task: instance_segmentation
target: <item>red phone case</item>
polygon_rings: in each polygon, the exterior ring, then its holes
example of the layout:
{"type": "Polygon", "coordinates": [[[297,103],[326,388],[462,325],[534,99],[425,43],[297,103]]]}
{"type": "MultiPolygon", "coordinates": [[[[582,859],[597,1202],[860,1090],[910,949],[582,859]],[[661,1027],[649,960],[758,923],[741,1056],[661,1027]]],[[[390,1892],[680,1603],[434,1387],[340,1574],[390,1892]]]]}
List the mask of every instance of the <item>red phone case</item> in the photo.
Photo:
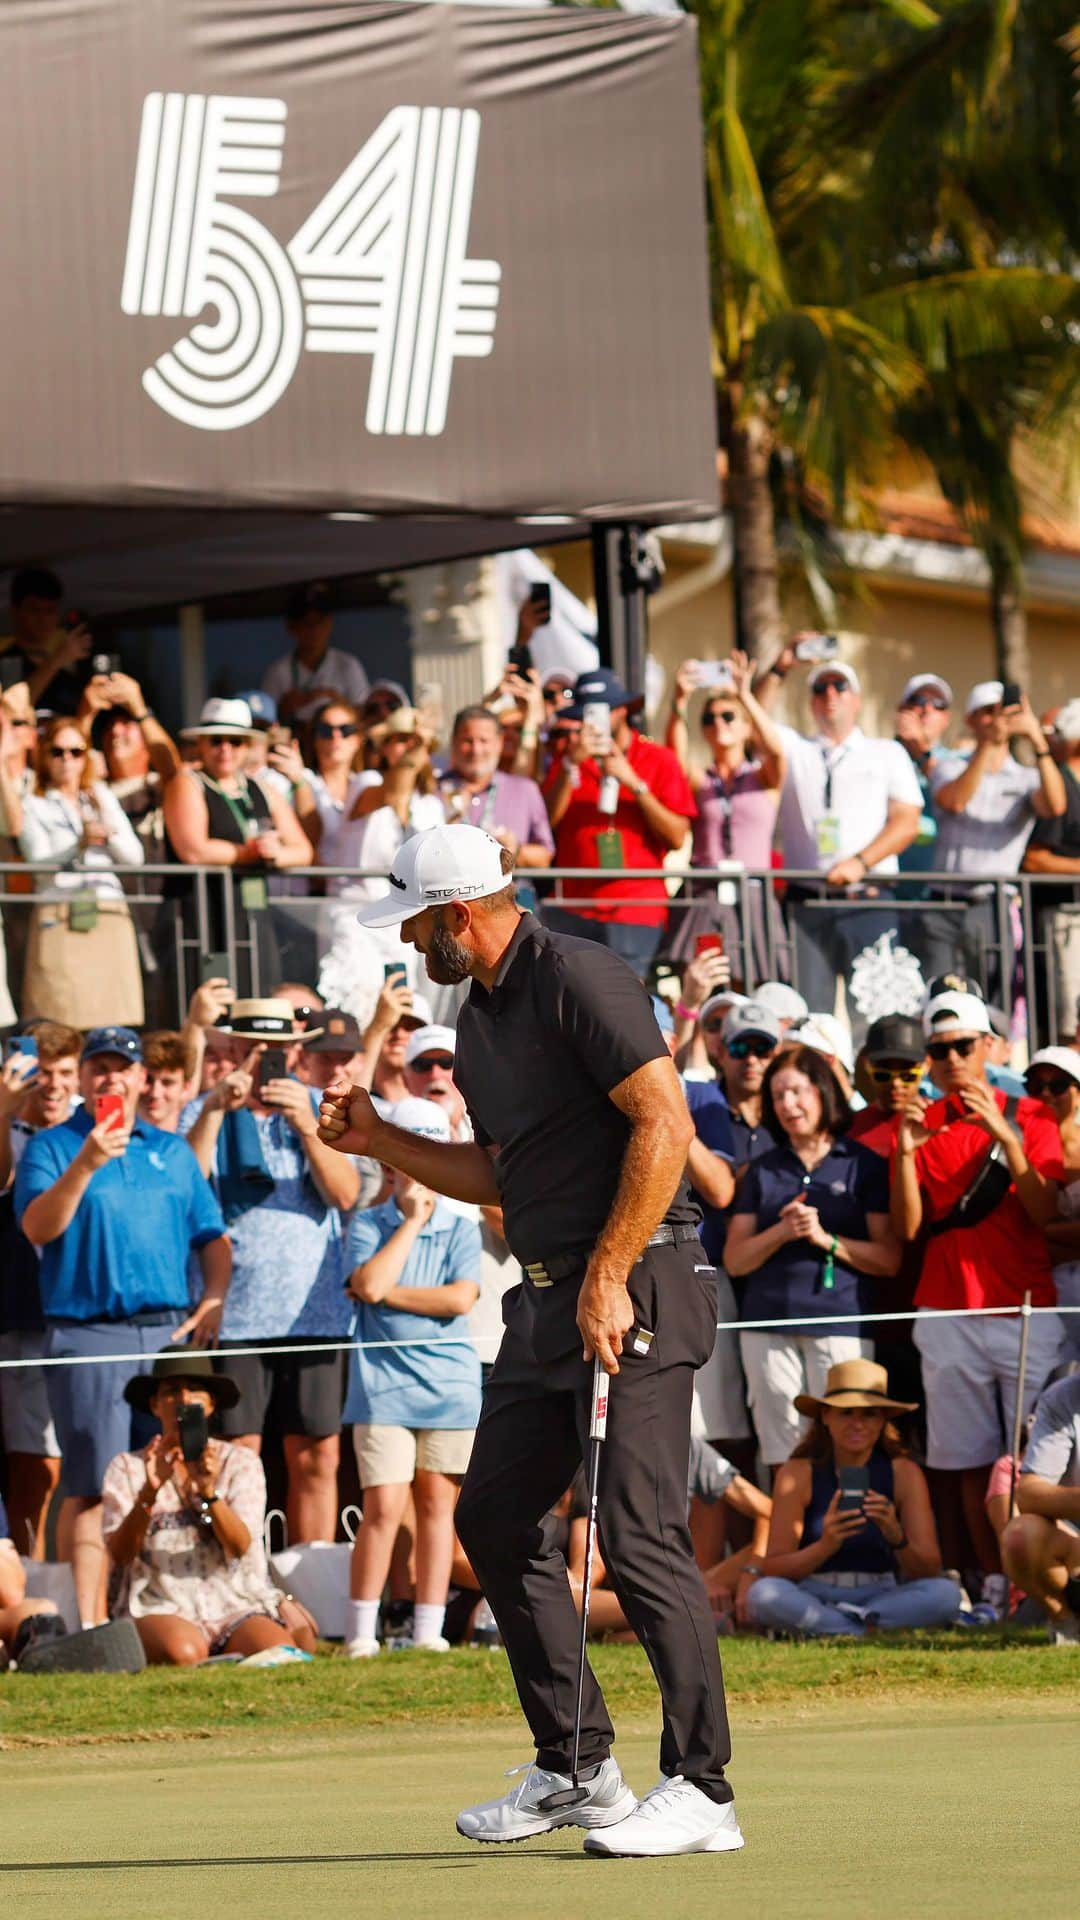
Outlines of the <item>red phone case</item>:
{"type": "Polygon", "coordinates": [[[724,950],[724,940],[722,934],[705,932],[696,936],[695,950],[697,957],[706,952],[715,951],[722,954],[724,950]]]}
{"type": "Polygon", "coordinates": [[[111,1130],[124,1121],[125,1103],[122,1095],[111,1094],[101,1096],[95,1100],[95,1125],[108,1124],[111,1130]]]}

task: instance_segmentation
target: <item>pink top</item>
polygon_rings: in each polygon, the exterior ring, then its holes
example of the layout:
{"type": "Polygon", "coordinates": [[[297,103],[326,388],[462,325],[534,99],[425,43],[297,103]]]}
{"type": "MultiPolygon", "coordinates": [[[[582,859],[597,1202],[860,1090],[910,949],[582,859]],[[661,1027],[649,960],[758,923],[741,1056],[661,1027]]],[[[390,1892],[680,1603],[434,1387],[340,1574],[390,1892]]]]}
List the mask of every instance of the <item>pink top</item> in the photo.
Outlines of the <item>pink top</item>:
{"type": "Polygon", "coordinates": [[[723,776],[711,767],[704,776],[704,783],[696,794],[698,816],[694,823],[692,865],[711,868],[734,859],[750,870],[769,871],[777,808],[764,779],[761,762],[747,759],[732,776],[723,776]]]}

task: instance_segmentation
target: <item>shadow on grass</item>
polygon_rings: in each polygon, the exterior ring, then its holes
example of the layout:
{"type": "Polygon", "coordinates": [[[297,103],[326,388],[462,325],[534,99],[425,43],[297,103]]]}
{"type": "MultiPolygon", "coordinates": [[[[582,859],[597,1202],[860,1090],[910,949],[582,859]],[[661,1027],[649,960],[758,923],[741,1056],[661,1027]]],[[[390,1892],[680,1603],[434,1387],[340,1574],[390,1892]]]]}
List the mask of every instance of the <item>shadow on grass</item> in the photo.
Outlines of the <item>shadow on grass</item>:
{"type": "Polygon", "coordinates": [[[421,1863],[443,1863],[458,1867],[481,1864],[485,1859],[525,1861],[546,1858],[575,1862],[588,1860],[588,1856],[550,1847],[531,1849],[527,1853],[501,1846],[483,1846],[474,1850],[424,1850],[253,1856],[160,1857],[58,1861],[0,1861],[0,1874],[51,1874],[136,1871],[148,1869],[235,1868],[399,1863],[412,1866],[421,1863]]]}

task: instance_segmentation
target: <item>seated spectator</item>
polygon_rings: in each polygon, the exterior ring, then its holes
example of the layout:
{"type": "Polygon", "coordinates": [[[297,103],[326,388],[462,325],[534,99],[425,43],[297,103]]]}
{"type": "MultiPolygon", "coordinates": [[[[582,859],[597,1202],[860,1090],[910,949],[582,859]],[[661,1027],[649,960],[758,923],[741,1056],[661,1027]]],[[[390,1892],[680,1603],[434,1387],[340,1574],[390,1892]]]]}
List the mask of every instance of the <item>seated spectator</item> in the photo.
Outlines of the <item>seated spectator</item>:
{"type": "MultiPolygon", "coordinates": [[[[271,979],[283,972],[269,900],[268,874],[311,865],[311,845],[291,806],[279,791],[246,775],[246,753],[254,731],[250,711],[243,700],[211,699],[205,703],[197,726],[181,730],[181,738],[196,738],[202,765],[188,766],[165,788],[164,805],[166,828],[173,858],[180,863],[226,867],[242,874],[237,903],[247,917],[247,928],[257,952],[259,977],[271,979]]],[[[200,929],[212,952],[227,947],[224,896],[216,882],[207,887],[209,927],[200,929]]],[[[191,888],[184,888],[182,898],[185,929],[194,934],[194,897],[191,888]]],[[[250,962],[243,956],[243,971],[233,985],[242,992],[250,962]]]]}
{"type": "MultiPolygon", "coordinates": [[[[696,867],[725,870],[733,876],[743,871],[771,873],[773,834],[786,767],[779,729],[753,695],[751,663],[745,654],[735,651],[726,663],[727,680],[707,686],[700,723],[710,762],[704,769],[691,758],[687,711],[689,700],[699,684],[699,661],[684,660],[677,671],[665,745],[677,755],[696,801],[691,862],[696,867]]],[[[744,932],[749,938],[755,974],[769,971],[766,917],[773,918],[774,934],[782,936],[782,925],[770,882],[750,882],[748,889],[749,928],[743,928],[738,885],[732,880],[692,882],[689,891],[698,904],[688,912],[671,912],[676,933],[670,947],[674,958],[690,953],[695,934],[704,926],[715,926],[723,933],[729,953],[740,956],[744,932]]],[[[738,976],[751,977],[749,966],[736,966],[738,976]]]]}
{"type": "MultiPolygon", "coordinates": [[[[1025,1076],[1026,1091],[1056,1123],[1060,1135],[1062,1179],[1058,1197],[1058,1215],[1044,1229],[1052,1261],[1058,1305],[1080,1310],[1080,1052],[1068,1047],[1048,1047],[1034,1053],[1025,1076]]],[[[1065,1357],[1080,1360],[1080,1311],[1062,1316],[1065,1335],[1065,1357]]]]}
{"type": "Polygon", "coordinates": [[[261,689],[275,700],[281,723],[290,725],[311,720],[318,707],[331,699],[341,699],[361,708],[369,692],[368,677],[360,661],[352,655],[330,645],[333,624],[334,594],[328,582],[314,581],[293,589],[288,597],[286,627],[293,645],[265,670],[261,689]]]}
{"type": "Polygon", "coordinates": [[[763,1460],[773,1468],[788,1458],[799,1436],[795,1402],[799,1391],[820,1395],[829,1369],[843,1360],[870,1357],[871,1343],[862,1337],[858,1314],[873,1307],[872,1278],[895,1274],[901,1253],[889,1223],[887,1170],[879,1158],[847,1135],[852,1115],[835,1076],[819,1052],[803,1047],[778,1053],[764,1074],[762,1116],[775,1147],[751,1162],[737,1188],[724,1262],[732,1277],[750,1276],[741,1301],[742,1318],[786,1321],[782,1330],[742,1332],[740,1343],[752,1414],[763,1460]],[[824,1318],[836,1326],[828,1332],[818,1323],[824,1318]]]}
{"type": "Polygon", "coordinates": [[[46,1331],[43,1357],[72,1359],[127,1352],[131,1363],[47,1368],[48,1397],[63,1463],[57,1554],[71,1561],[81,1621],[90,1626],[105,1618],[105,1567],[101,1533],[101,1488],[108,1461],[132,1442],[131,1410],[123,1395],[126,1384],[170,1338],[205,1345],[216,1341],[229,1279],[231,1252],[219,1207],[184,1142],[137,1117],[144,1076],[140,1039],[127,1028],[91,1030],[83,1044],[79,1072],[80,1105],[64,1123],[43,1129],[25,1145],[16,1176],[15,1213],[23,1232],[41,1251],[40,1284],[46,1331]],[[188,1253],[197,1252],[204,1290],[194,1309],[189,1306],[188,1253]]]}
{"type": "Polygon", "coordinates": [[[971,884],[986,875],[1017,874],[1036,819],[1049,820],[1066,814],[1066,795],[1061,773],[1026,695],[1016,707],[1003,707],[1003,683],[991,680],[973,687],[965,704],[965,719],[976,744],[971,754],[948,754],[938,762],[931,783],[939,824],[934,863],[941,871],[966,876],[967,886],[930,888],[931,898],[957,901],[956,912],[933,911],[926,915],[922,938],[924,969],[930,975],[953,967],[973,974],[1000,998],[1005,998],[1014,958],[1010,936],[1005,954],[995,955],[999,937],[995,889],[971,884]],[[1013,739],[1028,739],[1035,753],[1036,767],[1022,766],[1010,753],[1013,739]]]}
{"type": "MultiPolygon", "coordinates": [[[[990,1034],[986,1005],[973,995],[945,992],[929,1000],[923,1016],[931,1076],[942,1097],[929,1105],[914,1096],[898,1131],[892,1174],[891,1220],[902,1241],[911,1241],[926,1227],[914,1339],[921,1356],[928,1425],[927,1461],[931,1468],[958,1478],[961,1504],[977,1563],[985,1576],[1000,1574],[999,1552],[984,1507],[989,1467],[1010,1444],[1018,1388],[1019,1311],[1028,1288],[1037,1307],[1053,1307],[1056,1297],[1044,1230],[1056,1216],[1062,1142],[1052,1116],[1025,1102],[1012,1121],[1006,1095],[992,1090],[984,1074],[990,1034]],[[1008,1308],[1004,1315],[952,1317],[949,1309],[1008,1308]]],[[[1060,1357],[1064,1343],[1063,1321],[1052,1312],[1035,1314],[1030,1321],[1024,1405],[1025,1416],[1060,1357]]]]}
{"type": "MultiPolygon", "coordinates": [[[[479,1298],[481,1249],[479,1227],[450,1211],[444,1200],[396,1170],[392,1175],[392,1196],[384,1205],[355,1215],[348,1234],[349,1292],[358,1305],[344,1419],[354,1424],[354,1444],[364,1498],[364,1521],[354,1544],[347,1650],[351,1659],[377,1655],[376,1622],[397,1535],[411,1487],[416,1511],[416,1571],[412,1637],[405,1644],[445,1651],[443,1627],[454,1547],[453,1513],[480,1412],[480,1362],[463,1332],[462,1320],[479,1298]]],[[[433,1139],[448,1141],[452,1135],[446,1111],[411,1099],[394,1110],[395,1123],[433,1139]]]]}
{"type": "Polygon", "coordinates": [[[236,1000],[222,1035],[231,1055],[231,1071],[183,1115],[188,1142],[218,1196],[233,1246],[232,1282],[220,1329],[221,1347],[258,1345],[270,1353],[236,1355],[230,1364],[241,1393],[238,1403],[223,1413],[222,1432],[258,1453],[273,1410],[283,1440],[288,1479],[286,1510],[290,1540],[333,1540],[337,1526],[337,1478],[342,1391],[341,1358],[321,1345],[345,1337],[349,1314],[343,1288],[342,1216],[356,1205],[360,1185],[354,1161],[322,1145],[316,1131],[320,1095],[296,1076],[301,1050],[320,1036],[321,1029],[298,1029],[287,1001],[236,1000]],[[274,1354],[274,1346],[301,1347],[311,1342],[315,1351],[274,1354]]]}
{"type": "Polygon", "coordinates": [[[71,1028],[41,1021],[34,1029],[36,1054],[12,1053],[0,1072],[0,1358],[21,1362],[16,1368],[0,1370],[0,1429],[7,1458],[9,1513],[16,1540],[35,1559],[45,1558],[45,1518],[60,1477],[60,1446],[50,1411],[45,1370],[32,1364],[44,1356],[45,1326],[39,1285],[37,1252],[19,1229],[13,1204],[16,1172],[28,1142],[43,1129],[66,1123],[78,1091],[81,1035],[71,1028]]]}
{"type": "Polygon", "coordinates": [[[1002,1560],[1007,1573],[1023,1591],[1038,1600],[1049,1619],[1052,1641],[1062,1645],[1080,1645],[1080,1373],[1075,1373],[1049,1387],[1040,1398],[1033,1417],[1029,1441],[1021,1463],[1018,1490],[1019,1514],[1007,1526],[1002,1541],[1002,1560]]]}
{"type": "Polygon", "coordinates": [[[884,1369],[867,1360],[853,1360],[831,1366],[822,1394],[798,1394],[794,1407],[811,1418],[811,1429],[776,1476],[768,1549],[761,1563],[743,1569],[745,1616],[755,1628],[815,1636],[864,1635],[869,1628],[943,1628],[957,1619],[962,1602],[960,1585],[944,1576],[925,1476],[905,1452],[889,1415],[914,1411],[911,1404],[890,1400],[884,1369]],[[845,1475],[864,1476],[862,1496],[845,1495],[845,1475]]]}
{"type": "Polygon", "coordinates": [[[9,591],[10,611],[10,632],[0,640],[0,654],[18,661],[22,672],[16,676],[27,682],[32,707],[46,706],[55,714],[74,714],[87,673],[85,662],[94,641],[83,617],[61,624],[62,583],[54,572],[46,568],[28,567],[17,570],[12,577],[9,591]]]}
{"type": "Polygon", "coordinates": [[[572,706],[562,710],[565,717],[582,723],[585,705],[608,708],[609,728],[585,727],[553,764],[545,780],[544,793],[556,839],[556,866],[592,870],[586,879],[558,882],[557,905],[545,909],[544,920],[556,930],[594,940],[613,949],[643,978],[658,947],[668,911],[662,864],[668,853],[681,847],[697,810],[686,776],[673,752],[650,742],[629,726],[629,714],[641,708],[644,696],[628,692],[609,669],[601,668],[577,679],[572,706]],[[652,870],[656,878],[626,879],[605,877],[624,868],[652,870]],[[611,811],[600,804],[611,799],[611,811]]]}
{"type": "MultiPolygon", "coordinates": [[[[838,977],[850,978],[856,958],[896,924],[889,904],[898,857],[916,837],[922,804],[918,781],[906,751],[897,741],[866,737],[858,725],[862,689],[854,668],[836,659],[813,665],[808,684],[815,732],[806,736],[786,727],[779,729],[788,768],[781,797],[778,826],[786,866],[818,873],[819,881],[788,882],[786,900],[794,927],[799,988],[812,1006],[833,1007],[838,977]],[[877,897],[883,902],[881,913],[863,904],[848,908],[845,903],[877,897]]],[[[770,711],[797,656],[789,645],[755,689],[763,706],[770,711]]]]}
{"type": "Polygon", "coordinates": [[[21,1632],[31,1620],[44,1618],[55,1619],[57,1610],[52,1600],[26,1596],[26,1576],[18,1549],[10,1534],[10,1525],[3,1502],[0,1498],[0,1657],[0,1670],[15,1648],[21,1632]]]}
{"type": "Polygon", "coordinates": [[[464,707],[454,718],[450,750],[450,765],[439,781],[447,818],[484,827],[510,851],[517,868],[545,868],[552,864],[554,841],[542,794],[534,779],[500,771],[503,718],[481,706],[464,707]]]}
{"type": "Polygon", "coordinates": [[[140,1026],[144,1018],[144,997],[136,933],[116,868],[142,866],[144,849],[119,802],[107,786],[93,778],[86,740],[76,721],[61,718],[49,721],[39,743],[34,791],[25,797],[19,847],[29,865],[54,864],[60,871],[35,877],[39,901],[31,917],[22,996],[23,1017],[34,1015],[84,1028],[111,1023],[140,1026]]]}
{"type": "Polygon", "coordinates": [[[138,1116],[150,1125],[171,1134],[178,1133],[181,1112],[196,1095],[197,1084],[191,1072],[191,1059],[184,1035],[177,1031],[159,1031],[143,1036],[144,1085],[138,1103],[138,1116]]]}
{"type": "Polygon", "coordinates": [[[1080,697],[1071,699],[1058,713],[1051,742],[1058,760],[1066,798],[1066,810],[1050,819],[1038,819],[1025,851],[1022,870],[1054,881],[1032,889],[1038,942],[1047,950],[1047,984],[1053,991],[1045,995],[1046,1030],[1054,1034],[1069,1018],[1080,994],[1080,697]]]}
{"type": "Polygon", "coordinates": [[[283,1597],[271,1583],[263,1546],[266,1493],[262,1464],[249,1449],[210,1437],[198,1461],[185,1461],[178,1422],[183,1408],[199,1408],[209,1420],[237,1402],[238,1388],[226,1374],[215,1373],[209,1357],[187,1354],[157,1360],[151,1373],[129,1380],[124,1394],[132,1408],[159,1421],[161,1432],[138,1452],[123,1451],[111,1460],[105,1473],[103,1534],[109,1557],[122,1576],[113,1615],[133,1619],[150,1664],[196,1665],[219,1653],[253,1655],[275,1646],[312,1652],[315,1638],[306,1622],[295,1632],[282,1622],[283,1597]]]}

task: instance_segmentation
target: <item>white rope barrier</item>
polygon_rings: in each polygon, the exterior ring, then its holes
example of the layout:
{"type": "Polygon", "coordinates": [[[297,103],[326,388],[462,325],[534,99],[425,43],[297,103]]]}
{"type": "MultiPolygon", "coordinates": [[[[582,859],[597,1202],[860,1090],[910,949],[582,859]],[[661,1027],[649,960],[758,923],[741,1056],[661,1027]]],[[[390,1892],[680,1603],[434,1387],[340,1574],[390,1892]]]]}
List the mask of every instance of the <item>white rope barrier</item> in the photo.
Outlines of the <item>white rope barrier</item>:
{"type": "MultiPolygon", "coordinates": [[[[1020,1320],[1035,1314],[1073,1315],[1080,1313],[1080,1306],[1032,1306],[1025,1305],[955,1309],[914,1309],[884,1313],[853,1313],[817,1316],[797,1315],[784,1319],[728,1321],[717,1322],[717,1330],[727,1332],[788,1330],[793,1326],[804,1327],[856,1323],[860,1326],[918,1320],[922,1318],[1007,1317],[1020,1320]]],[[[167,1338],[159,1353],[215,1355],[227,1363],[233,1357],[278,1357],[326,1353],[421,1348],[437,1350],[453,1346],[476,1347],[480,1344],[467,1335],[453,1335],[445,1339],[425,1337],[403,1340],[356,1341],[348,1339],[265,1344],[240,1344],[202,1348],[185,1346],[171,1347],[167,1338]]],[[[132,1363],[159,1357],[154,1352],[128,1353],[83,1355],[79,1354],[0,1360],[0,1370],[132,1363]]]]}

